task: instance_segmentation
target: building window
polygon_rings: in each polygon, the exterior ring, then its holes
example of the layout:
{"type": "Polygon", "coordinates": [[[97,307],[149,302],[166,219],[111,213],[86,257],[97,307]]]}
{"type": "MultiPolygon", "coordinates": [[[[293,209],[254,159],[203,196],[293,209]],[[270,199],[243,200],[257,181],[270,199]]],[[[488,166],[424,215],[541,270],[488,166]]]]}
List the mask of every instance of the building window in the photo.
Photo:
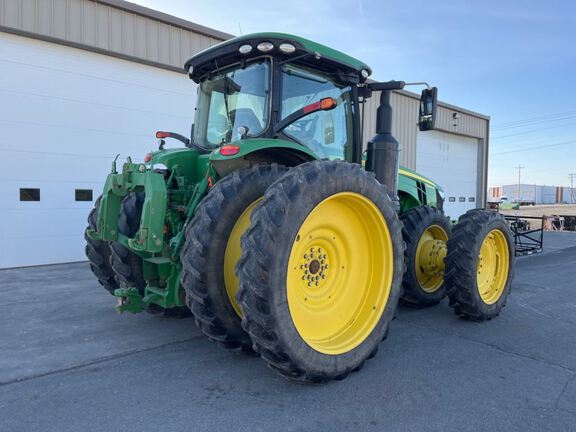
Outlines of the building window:
{"type": "Polygon", "coordinates": [[[40,189],[38,188],[20,188],[20,201],[40,201],[40,189]]]}
{"type": "Polygon", "coordinates": [[[468,200],[470,202],[475,202],[475,197],[469,197],[468,200]]]}
{"type": "Polygon", "coordinates": [[[455,197],[449,197],[449,202],[455,202],[456,201],[455,197]]]}
{"type": "Polygon", "coordinates": [[[93,199],[93,191],[90,189],[75,189],[75,201],[86,201],[91,202],[93,199]]]}

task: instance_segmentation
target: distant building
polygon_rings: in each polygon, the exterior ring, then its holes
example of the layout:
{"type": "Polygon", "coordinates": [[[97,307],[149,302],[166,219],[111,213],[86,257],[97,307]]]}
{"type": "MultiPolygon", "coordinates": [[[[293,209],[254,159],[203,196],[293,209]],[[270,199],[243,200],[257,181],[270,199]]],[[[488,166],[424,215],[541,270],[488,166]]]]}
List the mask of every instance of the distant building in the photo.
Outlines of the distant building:
{"type": "Polygon", "coordinates": [[[576,204],[576,188],[565,187],[561,186],[552,186],[529,184],[512,184],[489,188],[488,196],[488,200],[498,200],[505,196],[508,202],[515,202],[541,204],[552,204],[561,203],[576,204]]]}

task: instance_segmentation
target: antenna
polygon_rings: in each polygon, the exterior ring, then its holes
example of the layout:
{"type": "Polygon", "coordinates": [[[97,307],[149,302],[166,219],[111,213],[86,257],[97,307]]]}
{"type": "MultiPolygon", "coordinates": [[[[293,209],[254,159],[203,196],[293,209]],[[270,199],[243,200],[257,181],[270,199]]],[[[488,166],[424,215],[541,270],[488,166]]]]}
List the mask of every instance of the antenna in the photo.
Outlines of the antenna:
{"type": "Polygon", "coordinates": [[[240,23],[239,21],[238,26],[240,35],[242,36],[243,34],[242,28],[240,23]]]}

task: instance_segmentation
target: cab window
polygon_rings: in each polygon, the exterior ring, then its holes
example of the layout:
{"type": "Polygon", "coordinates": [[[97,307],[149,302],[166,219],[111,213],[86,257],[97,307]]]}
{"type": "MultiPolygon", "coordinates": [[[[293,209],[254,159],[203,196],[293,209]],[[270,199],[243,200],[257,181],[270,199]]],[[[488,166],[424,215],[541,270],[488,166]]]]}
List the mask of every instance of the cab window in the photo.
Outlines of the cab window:
{"type": "Polygon", "coordinates": [[[316,111],[294,122],[284,129],[284,133],[314,151],[320,158],[341,159],[346,159],[346,150],[351,147],[352,131],[352,118],[350,98],[350,87],[339,85],[327,77],[290,65],[284,65],[282,72],[283,76],[281,114],[281,119],[285,118],[294,112],[308,105],[327,97],[333,97],[337,102],[337,107],[328,111],[316,111]]]}

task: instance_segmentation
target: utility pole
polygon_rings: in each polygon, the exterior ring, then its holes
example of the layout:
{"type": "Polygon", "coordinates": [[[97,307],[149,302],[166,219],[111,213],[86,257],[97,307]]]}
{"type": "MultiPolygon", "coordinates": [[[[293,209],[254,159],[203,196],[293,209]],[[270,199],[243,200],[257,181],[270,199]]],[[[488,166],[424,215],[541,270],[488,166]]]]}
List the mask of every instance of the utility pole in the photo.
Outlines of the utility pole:
{"type": "Polygon", "coordinates": [[[569,173],[570,185],[570,203],[573,204],[574,204],[575,200],[574,181],[575,176],[576,178],[576,173],[569,173]]]}
{"type": "Polygon", "coordinates": [[[521,170],[525,168],[524,166],[517,166],[514,168],[518,170],[518,185],[517,200],[518,205],[520,202],[521,181],[521,170]]]}

